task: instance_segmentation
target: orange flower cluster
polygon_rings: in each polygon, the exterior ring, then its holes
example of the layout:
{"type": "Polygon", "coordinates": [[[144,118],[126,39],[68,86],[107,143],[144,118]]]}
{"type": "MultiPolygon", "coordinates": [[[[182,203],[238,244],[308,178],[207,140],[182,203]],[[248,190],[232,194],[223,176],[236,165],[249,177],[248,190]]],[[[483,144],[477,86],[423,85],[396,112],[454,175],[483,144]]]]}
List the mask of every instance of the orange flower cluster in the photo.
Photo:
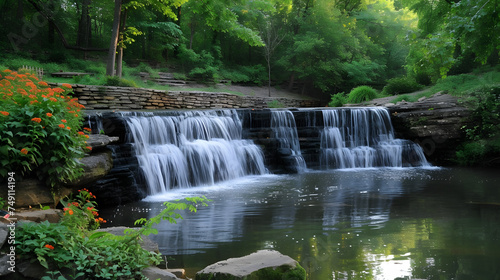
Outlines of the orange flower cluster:
{"type": "Polygon", "coordinates": [[[28,150],[24,148],[22,149],[21,149],[20,153],[24,154],[25,155],[29,154],[28,153],[28,150]]]}
{"type": "Polygon", "coordinates": [[[72,209],[68,208],[63,208],[64,214],[64,215],[68,214],[69,215],[73,215],[74,213],[72,209]]]}
{"type": "Polygon", "coordinates": [[[0,111],[0,115],[1,114],[5,116],[7,116],[11,113],[4,111],[0,111]]]}
{"type": "Polygon", "coordinates": [[[33,118],[30,120],[38,123],[42,122],[41,121],[41,118],[33,118]]]}
{"type": "Polygon", "coordinates": [[[95,199],[97,197],[91,193],[93,192],[91,192],[87,189],[85,188],[82,189],[77,191],[80,192],[85,191],[86,192],[90,195],[89,196],[95,199]]]}
{"type": "Polygon", "coordinates": [[[95,222],[100,223],[106,223],[107,221],[100,217],[98,218],[97,219],[96,217],[95,222]]]}
{"type": "Polygon", "coordinates": [[[53,250],[54,248],[55,247],[49,244],[45,244],[47,245],[44,245],[44,247],[49,248],[47,249],[53,250]]]}

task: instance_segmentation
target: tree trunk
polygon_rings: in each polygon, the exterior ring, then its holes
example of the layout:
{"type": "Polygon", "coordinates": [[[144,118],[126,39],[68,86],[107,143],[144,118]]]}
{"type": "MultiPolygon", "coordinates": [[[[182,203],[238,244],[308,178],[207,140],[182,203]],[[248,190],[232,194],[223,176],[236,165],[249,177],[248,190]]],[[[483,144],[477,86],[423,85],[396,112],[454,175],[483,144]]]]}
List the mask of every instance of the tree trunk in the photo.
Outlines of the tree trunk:
{"type": "Polygon", "coordinates": [[[290,76],[290,78],[288,88],[289,91],[292,91],[293,89],[295,74],[295,72],[292,72],[290,76]]]}
{"type": "Polygon", "coordinates": [[[271,96],[271,70],[270,59],[267,60],[268,72],[268,92],[270,98],[271,96]]]}
{"type": "Polygon", "coordinates": [[[108,54],[106,71],[106,75],[110,76],[114,76],[115,63],[116,55],[116,50],[118,41],[120,26],[120,18],[121,14],[122,0],[115,0],[114,17],[113,23],[112,34],[108,54]]]}
{"type": "Polygon", "coordinates": [[[118,47],[117,62],[117,66],[116,75],[121,78],[122,76],[123,61],[124,43],[124,35],[126,23],[127,14],[127,10],[126,10],[121,14],[120,27],[120,32],[119,36],[120,40],[118,47]]]}

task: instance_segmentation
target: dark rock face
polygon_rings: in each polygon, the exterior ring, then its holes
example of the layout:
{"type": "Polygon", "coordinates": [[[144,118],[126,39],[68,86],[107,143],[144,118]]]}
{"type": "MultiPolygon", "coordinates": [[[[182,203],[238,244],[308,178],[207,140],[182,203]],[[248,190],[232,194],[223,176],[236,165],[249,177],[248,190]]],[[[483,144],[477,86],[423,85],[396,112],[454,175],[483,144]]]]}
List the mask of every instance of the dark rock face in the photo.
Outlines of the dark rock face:
{"type": "Polygon", "coordinates": [[[402,102],[388,108],[391,114],[392,123],[396,133],[396,137],[410,140],[420,145],[424,150],[426,157],[433,163],[441,165],[446,165],[450,164],[453,157],[458,146],[465,138],[465,131],[461,128],[469,123],[468,117],[470,114],[469,110],[459,104],[457,98],[449,95],[437,93],[432,97],[413,103],[402,102]]]}

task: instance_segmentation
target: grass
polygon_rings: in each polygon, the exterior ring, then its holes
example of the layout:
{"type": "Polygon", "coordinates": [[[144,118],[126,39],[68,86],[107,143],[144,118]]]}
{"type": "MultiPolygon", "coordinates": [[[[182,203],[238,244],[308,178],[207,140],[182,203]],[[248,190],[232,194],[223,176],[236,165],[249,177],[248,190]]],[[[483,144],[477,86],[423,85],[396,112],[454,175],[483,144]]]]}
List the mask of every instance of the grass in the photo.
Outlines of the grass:
{"type": "Polygon", "coordinates": [[[480,68],[469,74],[464,74],[452,76],[448,76],[447,78],[439,80],[435,85],[417,94],[412,95],[406,94],[397,96],[391,100],[391,103],[396,103],[403,100],[410,102],[415,102],[422,97],[429,97],[438,92],[445,92],[451,95],[459,97],[465,96],[470,92],[481,87],[500,84],[500,67],[486,67],[480,68]]]}
{"type": "MultiPolygon", "coordinates": [[[[45,73],[43,80],[47,82],[58,83],[67,83],[91,85],[101,86],[106,84],[105,71],[105,65],[103,62],[95,61],[90,62],[77,59],[69,59],[64,63],[43,63],[33,59],[22,57],[9,57],[2,62],[0,68],[4,69],[7,68],[15,71],[25,65],[34,67],[43,68],[45,73]],[[78,76],[71,78],[52,77],[49,73],[60,72],[60,71],[67,72],[67,71],[92,73],[94,75],[78,76]]],[[[169,70],[164,69],[154,69],[142,63],[137,67],[129,67],[124,64],[123,73],[123,79],[130,81],[138,87],[151,89],[168,91],[172,90],[178,90],[175,88],[168,85],[160,85],[150,81],[144,81],[136,75],[140,72],[146,72],[150,73],[152,77],[158,76],[158,72],[169,70]]],[[[245,96],[240,92],[212,87],[194,88],[188,88],[185,87],[177,89],[185,91],[223,92],[240,96],[245,96]]],[[[174,76],[180,78],[187,78],[183,73],[174,73],[174,76]]]]}

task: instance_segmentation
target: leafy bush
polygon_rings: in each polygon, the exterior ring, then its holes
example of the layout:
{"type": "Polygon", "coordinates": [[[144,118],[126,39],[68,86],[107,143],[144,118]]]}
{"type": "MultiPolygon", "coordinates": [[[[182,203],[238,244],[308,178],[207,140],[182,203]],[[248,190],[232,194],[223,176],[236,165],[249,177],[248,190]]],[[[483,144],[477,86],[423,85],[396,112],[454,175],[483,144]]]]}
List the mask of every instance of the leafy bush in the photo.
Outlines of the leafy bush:
{"type": "Polygon", "coordinates": [[[385,94],[392,95],[396,95],[404,93],[409,93],[414,92],[419,90],[423,87],[420,85],[414,80],[410,78],[406,77],[403,77],[399,78],[395,78],[388,80],[386,85],[383,89],[382,93],[385,94]]]}
{"type": "Polygon", "coordinates": [[[268,108],[283,108],[285,107],[282,103],[277,100],[272,100],[271,102],[267,102],[268,108]]]}
{"type": "Polygon", "coordinates": [[[84,132],[80,131],[83,119],[81,110],[85,107],[78,103],[76,98],[72,98],[68,95],[71,91],[71,85],[65,83],[60,87],[50,88],[46,82],[40,81],[33,74],[13,72],[7,69],[1,72],[0,77],[0,125],[0,151],[1,159],[0,176],[4,177],[7,173],[14,170],[24,177],[35,175],[51,186],[77,178],[82,172],[78,159],[84,156],[85,141],[88,136],[84,132]]]}
{"type": "Polygon", "coordinates": [[[494,158],[500,156],[500,85],[494,85],[490,86],[486,86],[470,91],[465,95],[468,97],[460,101],[472,110],[471,117],[472,126],[468,127],[464,127],[469,142],[463,144],[456,154],[457,160],[460,164],[467,165],[487,165],[486,163],[489,158],[494,158]]]}
{"type": "Polygon", "coordinates": [[[66,201],[68,207],[64,209],[64,215],[59,223],[50,223],[46,222],[38,223],[22,223],[18,228],[17,249],[21,258],[30,260],[32,262],[37,261],[48,270],[47,274],[52,275],[70,276],[74,279],[143,279],[141,271],[149,266],[159,264],[162,259],[159,254],[142,249],[139,243],[143,235],[155,234],[159,231],[152,226],[165,220],[174,223],[183,217],[176,210],[197,211],[197,205],[206,205],[207,198],[186,198],[186,202],[172,203],[168,202],[164,203],[165,208],[156,216],[149,219],[142,218],[136,221],[134,225],[141,225],[141,229],[127,229],[121,237],[103,231],[89,230],[94,224],[98,225],[105,221],[97,217],[93,194],[84,188],[79,193],[76,199],[70,199],[66,201]]]}
{"type": "Polygon", "coordinates": [[[137,85],[135,81],[124,79],[117,76],[106,76],[104,85],[110,86],[129,87],[137,87],[137,85]]]}
{"type": "Polygon", "coordinates": [[[328,104],[329,107],[341,107],[349,101],[347,101],[348,99],[344,92],[340,93],[334,94],[331,95],[331,100],[328,104]]]}
{"type": "Polygon", "coordinates": [[[221,78],[229,80],[236,83],[251,83],[261,85],[263,81],[267,80],[266,68],[262,65],[259,64],[251,66],[238,66],[229,68],[221,69],[220,72],[221,78]]]}
{"type": "Polygon", "coordinates": [[[376,90],[368,86],[360,86],[358,87],[357,87],[352,90],[351,91],[348,96],[348,102],[353,103],[360,103],[366,101],[372,100],[372,99],[376,98],[377,94],[376,90]]]}
{"type": "Polygon", "coordinates": [[[419,84],[425,86],[429,86],[432,84],[432,80],[431,76],[427,73],[423,72],[417,72],[415,76],[415,81],[419,84]]]}

